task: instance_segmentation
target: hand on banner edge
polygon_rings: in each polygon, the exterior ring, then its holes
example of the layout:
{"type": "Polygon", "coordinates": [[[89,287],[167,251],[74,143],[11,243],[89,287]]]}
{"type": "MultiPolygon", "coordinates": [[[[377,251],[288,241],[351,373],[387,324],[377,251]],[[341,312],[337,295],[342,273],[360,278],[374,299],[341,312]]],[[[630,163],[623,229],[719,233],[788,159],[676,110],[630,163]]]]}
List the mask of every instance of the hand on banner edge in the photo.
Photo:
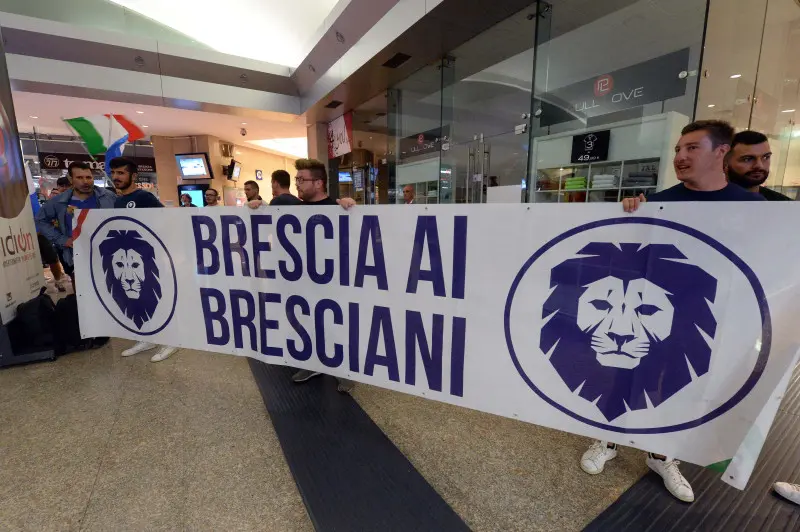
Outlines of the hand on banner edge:
{"type": "Polygon", "coordinates": [[[638,197],[628,198],[624,198],[622,201],[623,208],[626,213],[632,213],[639,209],[640,204],[646,203],[647,200],[644,194],[640,194],[638,197]]]}
{"type": "Polygon", "coordinates": [[[339,205],[346,210],[348,210],[356,205],[356,203],[354,199],[349,197],[345,197],[345,198],[338,199],[336,200],[339,205]]]}
{"type": "Polygon", "coordinates": [[[268,205],[265,200],[260,200],[256,199],[258,200],[253,200],[246,203],[247,206],[251,209],[257,209],[263,206],[267,206],[268,205]]]}

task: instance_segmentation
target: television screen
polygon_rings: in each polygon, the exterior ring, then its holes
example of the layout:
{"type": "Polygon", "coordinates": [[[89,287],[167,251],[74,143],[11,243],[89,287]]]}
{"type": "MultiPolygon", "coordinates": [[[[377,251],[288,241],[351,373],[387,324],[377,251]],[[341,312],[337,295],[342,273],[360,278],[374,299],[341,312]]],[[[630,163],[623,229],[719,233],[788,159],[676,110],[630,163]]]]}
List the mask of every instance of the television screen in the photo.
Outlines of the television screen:
{"type": "Polygon", "coordinates": [[[207,153],[189,153],[187,154],[177,154],[175,157],[182,179],[212,179],[213,177],[207,153]]]}
{"type": "Polygon", "coordinates": [[[339,183],[345,183],[352,182],[352,178],[350,172],[342,172],[340,171],[338,175],[339,175],[339,183]]]}
{"type": "Polygon", "coordinates": [[[182,204],[183,200],[182,195],[187,194],[190,198],[190,204],[196,207],[201,207],[205,206],[204,192],[210,187],[207,185],[178,185],[179,199],[179,203],[182,204]]]}
{"type": "Polygon", "coordinates": [[[227,170],[227,175],[229,180],[236,181],[239,179],[241,172],[241,163],[233,159],[232,158],[227,170]]]}

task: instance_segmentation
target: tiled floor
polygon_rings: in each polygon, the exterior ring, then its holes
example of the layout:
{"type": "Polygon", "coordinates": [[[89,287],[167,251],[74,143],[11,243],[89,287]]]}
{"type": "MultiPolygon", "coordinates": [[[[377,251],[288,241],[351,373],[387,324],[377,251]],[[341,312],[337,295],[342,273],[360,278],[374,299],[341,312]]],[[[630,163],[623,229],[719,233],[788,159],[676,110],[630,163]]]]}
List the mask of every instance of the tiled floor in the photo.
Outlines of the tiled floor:
{"type": "Polygon", "coordinates": [[[70,355],[53,362],[0,370],[0,530],[249,530],[304,531],[312,528],[245,359],[184,351],[161,363],[150,363],[148,353],[124,359],[117,354],[131,342],[119,340],[100,350],[70,355]]]}
{"type": "Polygon", "coordinates": [[[474,531],[554,531],[565,532],[581,530],[646,472],[645,454],[638,450],[621,448],[619,456],[599,476],[589,476],[580,469],[579,458],[592,442],[585,438],[541,427],[365,385],[358,385],[352,394],[362,407],[429,482],[474,531]]]}

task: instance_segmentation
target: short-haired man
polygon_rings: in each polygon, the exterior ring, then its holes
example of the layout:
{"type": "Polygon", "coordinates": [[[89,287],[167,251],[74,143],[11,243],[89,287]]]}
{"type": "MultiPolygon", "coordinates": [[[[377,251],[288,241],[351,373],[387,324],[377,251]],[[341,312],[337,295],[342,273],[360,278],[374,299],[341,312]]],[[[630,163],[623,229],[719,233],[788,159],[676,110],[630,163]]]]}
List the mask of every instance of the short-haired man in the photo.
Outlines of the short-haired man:
{"type": "MultiPolygon", "coordinates": [[[[634,212],[642,202],[705,201],[765,201],[762,196],[748,191],[737,185],[728,182],[724,169],[724,164],[733,140],[734,130],[727,122],[710,120],[693,122],[682,129],[682,135],[675,147],[674,166],[678,179],[681,183],[663,191],[655,193],[646,198],[643,194],[636,198],[627,198],[622,201],[625,212],[634,212]]],[[[678,468],[678,462],[667,457],[649,453],[646,464],[662,477],[666,488],[678,499],[685,502],[694,502],[693,490],[678,468]]],[[[603,472],[606,463],[617,456],[617,447],[615,443],[597,440],[582,456],[581,467],[585,472],[593,475],[603,472]]]]}
{"type": "Polygon", "coordinates": [[[164,206],[152,193],[138,188],[137,183],[138,172],[136,164],[132,161],[122,157],[111,159],[109,165],[111,172],[110,176],[119,195],[115,203],[115,208],[157,208],[164,206]]]}
{"type": "MultiPolygon", "coordinates": [[[[111,171],[111,178],[119,194],[115,204],[115,208],[160,208],[164,205],[151,193],[138,188],[136,183],[137,173],[137,167],[131,160],[121,157],[112,159],[109,164],[111,171]]],[[[138,342],[132,347],[122,352],[123,357],[131,356],[160,346],[147,342],[138,342]]],[[[178,348],[161,345],[159,350],[151,357],[151,362],[163,361],[176,352],[178,348]]]]}
{"type": "Polygon", "coordinates": [[[280,205],[297,205],[303,202],[291,193],[290,188],[291,178],[289,173],[285,170],[275,170],[271,176],[271,183],[273,198],[269,203],[271,206],[280,205]]]}
{"type": "Polygon", "coordinates": [[[211,207],[219,206],[218,199],[219,201],[219,194],[217,190],[213,188],[210,188],[205,191],[204,195],[206,206],[211,207]]]}
{"type": "Polygon", "coordinates": [[[774,190],[761,186],[769,178],[771,158],[772,154],[768,138],[760,132],[746,130],[736,134],[733,139],[731,150],[727,157],[726,168],[729,181],[746,189],[751,192],[762,195],[768,201],[793,201],[792,199],[774,190]]]}
{"type": "Polygon", "coordinates": [[[35,218],[37,231],[48,239],[54,246],[59,256],[65,272],[70,276],[74,285],[74,267],[72,246],[73,214],[74,209],[113,208],[117,197],[113,192],[107,189],[95,186],[92,172],[88,164],[80,162],[72,162],[68,168],[68,174],[71,179],[72,187],[53,197],[42,205],[35,218]]]}
{"type": "MultiPolygon", "coordinates": [[[[313,159],[299,159],[294,162],[297,171],[296,184],[300,199],[297,204],[302,205],[341,205],[345,210],[355,205],[355,201],[350,198],[344,198],[340,200],[334,200],[328,196],[327,187],[327,171],[324,163],[313,159]]],[[[303,383],[322,373],[308,370],[299,370],[291,377],[295,383],[303,383]]],[[[349,392],[355,384],[347,379],[338,378],[338,392],[349,392]]],[[[254,201],[247,203],[249,207],[255,209],[265,205],[265,201],[254,201]]],[[[274,198],[270,205],[288,205],[293,203],[274,203],[280,196],[274,198]]],[[[273,172],[273,182],[275,179],[275,174],[280,171],[273,172]]],[[[284,188],[288,192],[288,182],[284,188]]]]}
{"type": "Polygon", "coordinates": [[[259,194],[259,186],[257,182],[252,180],[248,180],[244,185],[244,189],[247,201],[247,202],[262,199],[259,194]]]}
{"type": "Polygon", "coordinates": [[[404,203],[408,205],[415,203],[415,189],[413,185],[409,184],[403,188],[403,193],[404,203]]]}

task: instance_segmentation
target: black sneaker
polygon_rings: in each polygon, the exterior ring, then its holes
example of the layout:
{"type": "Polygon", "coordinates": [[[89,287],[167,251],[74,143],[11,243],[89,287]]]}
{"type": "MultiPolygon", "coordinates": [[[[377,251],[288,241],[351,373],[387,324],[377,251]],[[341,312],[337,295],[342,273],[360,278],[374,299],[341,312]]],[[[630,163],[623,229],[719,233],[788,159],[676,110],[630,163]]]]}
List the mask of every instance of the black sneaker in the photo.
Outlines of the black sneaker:
{"type": "Polygon", "coordinates": [[[303,383],[317,376],[321,375],[321,373],[308,370],[300,370],[295,373],[292,377],[293,382],[298,383],[303,383]]]}

